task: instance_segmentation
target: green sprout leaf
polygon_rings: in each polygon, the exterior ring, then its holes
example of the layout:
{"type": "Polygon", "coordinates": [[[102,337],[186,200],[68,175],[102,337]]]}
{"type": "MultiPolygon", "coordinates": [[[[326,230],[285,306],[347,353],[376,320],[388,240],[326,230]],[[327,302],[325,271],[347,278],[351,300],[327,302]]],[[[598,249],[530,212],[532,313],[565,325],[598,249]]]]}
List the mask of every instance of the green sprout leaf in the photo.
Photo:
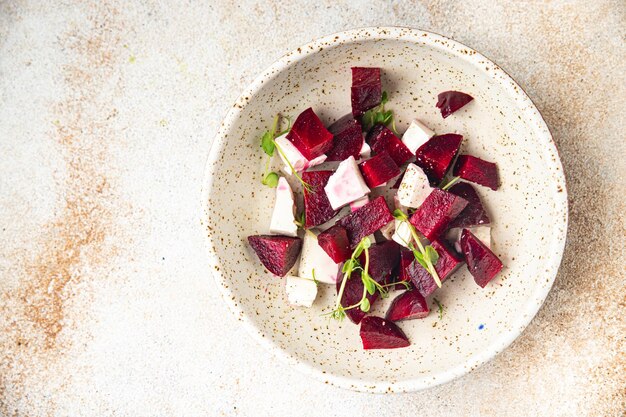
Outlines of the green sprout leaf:
{"type": "Polygon", "coordinates": [[[441,319],[442,321],[444,308],[442,304],[438,299],[434,298],[433,300],[436,304],[438,307],[438,315],[440,321],[441,319]]]}
{"type": "Polygon", "coordinates": [[[374,294],[376,290],[376,286],[373,280],[368,276],[364,274],[362,276],[362,280],[365,287],[367,291],[370,295],[374,294]]]}
{"type": "Polygon", "coordinates": [[[393,213],[394,218],[401,221],[405,221],[408,220],[408,216],[401,210],[399,209],[395,209],[393,213]]]}
{"type": "Polygon", "coordinates": [[[277,173],[273,172],[268,172],[264,177],[262,180],[262,184],[270,187],[271,188],[275,188],[277,185],[279,180],[279,176],[277,173]]]}
{"type": "Polygon", "coordinates": [[[275,147],[274,142],[274,138],[272,132],[268,131],[267,131],[262,135],[261,140],[261,147],[266,154],[270,157],[274,155],[275,147]]]}
{"type": "Polygon", "coordinates": [[[363,298],[360,303],[360,309],[364,312],[369,312],[370,308],[370,303],[368,299],[367,298],[363,298]]]}
{"type": "Polygon", "coordinates": [[[386,126],[391,123],[395,132],[395,126],[394,122],[393,113],[391,110],[385,110],[385,105],[388,101],[388,94],[385,90],[382,95],[380,104],[368,110],[363,114],[362,118],[362,122],[364,130],[368,130],[376,124],[382,124],[386,126]]]}

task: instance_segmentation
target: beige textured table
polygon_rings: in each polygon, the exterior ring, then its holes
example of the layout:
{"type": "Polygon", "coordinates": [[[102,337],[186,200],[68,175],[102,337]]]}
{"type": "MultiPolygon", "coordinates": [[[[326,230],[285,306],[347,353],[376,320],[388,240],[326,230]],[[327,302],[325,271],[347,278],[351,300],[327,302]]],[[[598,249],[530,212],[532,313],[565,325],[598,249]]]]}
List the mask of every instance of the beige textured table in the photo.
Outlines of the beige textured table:
{"type": "Polygon", "coordinates": [[[7,1],[0,3],[0,415],[7,416],[353,416],[626,416],[626,343],[625,206],[626,4],[622,1],[437,1],[409,2],[324,1],[294,2],[210,1],[203,4],[163,1],[74,3],[7,1]],[[439,32],[469,45],[495,60],[523,86],[544,115],[556,139],[567,174],[571,219],[563,266],[546,303],[524,334],[504,353],[464,378],[421,393],[378,396],[339,390],[303,376],[265,352],[240,328],[222,303],[208,271],[199,219],[200,189],[204,162],[219,122],[244,86],[280,55],[321,35],[356,26],[403,25],[439,32]]]}

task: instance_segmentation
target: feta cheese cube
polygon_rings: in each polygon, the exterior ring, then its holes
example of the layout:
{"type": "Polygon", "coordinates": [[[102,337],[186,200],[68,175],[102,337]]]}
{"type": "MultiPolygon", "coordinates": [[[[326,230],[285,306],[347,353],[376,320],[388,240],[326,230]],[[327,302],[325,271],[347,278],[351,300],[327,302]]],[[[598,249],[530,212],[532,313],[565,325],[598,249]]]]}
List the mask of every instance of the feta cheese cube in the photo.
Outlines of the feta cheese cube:
{"type": "Polygon", "coordinates": [[[389,222],[388,224],[384,226],[380,229],[381,233],[387,240],[391,240],[395,231],[395,224],[396,220],[389,222]]]}
{"type": "Polygon", "coordinates": [[[314,274],[317,281],[335,285],[339,271],[339,265],[335,263],[321,247],[318,243],[317,234],[311,230],[307,230],[304,235],[299,267],[298,274],[301,278],[312,279],[314,274]]]}
{"type": "Polygon", "coordinates": [[[366,159],[370,158],[371,154],[371,148],[364,140],[362,147],[360,151],[360,159],[366,159]]]}
{"type": "Polygon", "coordinates": [[[291,171],[289,164],[289,162],[298,173],[309,168],[323,163],[327,157],[326,155],[321,155],[309,161],[286,137],[287,133],[274,139],[276,143],[283,153],[276,151],[285,165],[283,171],[291,175],[291,171]]]}
{"type": "Polygon", "coordinates": [[[421,168],[412,163],[408,165],[398,190],[397,194],[399,203],[404,206],[412,208],[418,208],[433,190],[426,175],[421,168]]]}
{"type": "Polygon", "coordinates": [[[290,305],[307,307],[311,307],[317,296],[317,284],[311,280],[293,276],[286,276],[286,284],[285,288],[288,301],[290,305]]]}
{"type": "Polygon", "coordinates": [[[361,198],[350,203],[350,207],[352,213],[362,207],[370,201],[368,196],[365,196],[361,198]]]}
{"type": "Polygon", "coordinates": [[[280,177],[276,189],[276,193],[274,209],[272,214],[270,226],[270,233],[275,234],[297,237],[297,227],[295,223],[295,205],[293,192],[287,181],[284,177],[280,177]]]}
{"type": "Polygon", "coordinates": [[[413,120],[403,135],[401,140],[414,155],[418,148],[428,141],[431,138],[436,134],[422,123],[417,120],[413,120]]]}
{"type": "Polygon", "coordinates": [[[364,180],[354,157],[351,156],[340,163],[336,171],[329,178],[327,184],[324,188],[332,208],[336,210],[346,205],[367,195],[370,191],[364,180]]]}
{"type": "Polygon", "coordinates": [[[392,240],[401,245],[408,248],[409,244],[412,240],[412,236],[409,225],[405,222],[399,220],[395,220],[394,223],[395,223],[394,232],[392,236],[392,240]]]}

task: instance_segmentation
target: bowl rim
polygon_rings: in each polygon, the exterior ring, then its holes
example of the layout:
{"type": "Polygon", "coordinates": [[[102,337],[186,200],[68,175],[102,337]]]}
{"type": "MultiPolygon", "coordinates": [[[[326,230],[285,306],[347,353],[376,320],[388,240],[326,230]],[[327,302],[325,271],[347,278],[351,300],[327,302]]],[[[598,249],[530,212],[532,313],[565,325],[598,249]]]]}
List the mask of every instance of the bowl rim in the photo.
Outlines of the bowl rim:
{"type": "Polygon", "coordinates": [[[563,256],[568,226],[568,198],[564,172],[557,148],[547,124],[531,99],[512,77],[491,60],[468,46],[437,33],[400,26],[377,26],[359,28],[333,33],[316,39],[284,55],[260,74],[246,87],[225,116],[211,145],[205,167],[202,185],[201,222],[209,255],[208,260],[211,274],[230,310],[259,344],[283,361],[293,366],[298,370],[328,384],[357,391],[373,393],[414,392],[443,384],[467,374],[495,357],[519,337],[540,309],[553,285],[563,256]],[[219,151],[226,143],[226,134],[252,96],[276,74],[308,56],[342,44],[373,40],[400,40],[424,44],[444,51],[473,65],[489,63],[491,71],[480,70],[492,78],[499,78],[503,88],[522,101],[525,117],[534,121],[540,142],[544,145],[540,151],[548,156],[544,160],[555,168],[552,179],[563,191],[556,195],[555,202],[564,213],[562,229],[554,237],[549,267],[545,274],[549,281],[548,285],[537,286],[526,302],[519,320],[507,331],[502,333],[484,350],[467,358],[464,363],[433,375],[421,376],[396,382],[370,380],[334,375],[299,360],[281,348],[257,328],[235,301],[230,286],[226,284],[215,251],[211,233],[207,233],[207,218],[209,214],[206,205],[213,186],[213,167],[219,158],[219,151]]]}

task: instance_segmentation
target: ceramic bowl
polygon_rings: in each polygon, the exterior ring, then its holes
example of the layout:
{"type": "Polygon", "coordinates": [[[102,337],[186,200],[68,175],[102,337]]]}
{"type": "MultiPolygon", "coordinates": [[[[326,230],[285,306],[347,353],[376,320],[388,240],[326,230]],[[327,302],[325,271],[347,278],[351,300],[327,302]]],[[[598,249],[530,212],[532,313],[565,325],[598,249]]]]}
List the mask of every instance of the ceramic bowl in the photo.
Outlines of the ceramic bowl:
{"type": "MultiPolygon", "coordinates": [[[[206,229],[212,273],[225,301],[238,319],[262,345],[300,369],[330,384],[361,391],[382,392],[414,391],[440,384],[469,372],[495,356],[519,336],[538,311],[552,285],[562,257],[567,230],[567,199],[563,169],[547,126],[528,96],[502,69],[472,49],[437,34],[405,28],[379,27],[346,31],[316,40],[282,57],[248,87],[227,114],[212,145],[204,179],[203,221],[206,229]],[[351,66],[375,66],[383,69],[383,88],[388,91],[398,130],[402,133],[412,118],[418,118],[437,133],[460,132],[465,138],[462,151],[498,163],[502,186],[497,192],[476,185],[492,219],[493,250],[506,265],[501,274],[484,289],[477,286],[464,265],[435,295],[445,308],[440,319],[434,300],[428,300],[433,310],[427,318],[399,323],[411,342],[411,347],[393,350],[362,350],[358,327],[350,322],[331,322],[321,314],[330,310],[336,291],[331,285],[321,289],[313,309],[291,308],[285,301],[284,280],[267,273],[247,244],[246,236],[268,232],[275,191],[259,183],[267,159],[259,146],[259,137],[270,125],[275,114],[296,116],[310,105],[327,125],[350,111],[351,66]],[[474,101],[444,121],[435,105],[439,91],[459,90],[474,96],[474,101]]],[[[372,314],[383,315],[389,299],[374,307],[372,314]]]]}

